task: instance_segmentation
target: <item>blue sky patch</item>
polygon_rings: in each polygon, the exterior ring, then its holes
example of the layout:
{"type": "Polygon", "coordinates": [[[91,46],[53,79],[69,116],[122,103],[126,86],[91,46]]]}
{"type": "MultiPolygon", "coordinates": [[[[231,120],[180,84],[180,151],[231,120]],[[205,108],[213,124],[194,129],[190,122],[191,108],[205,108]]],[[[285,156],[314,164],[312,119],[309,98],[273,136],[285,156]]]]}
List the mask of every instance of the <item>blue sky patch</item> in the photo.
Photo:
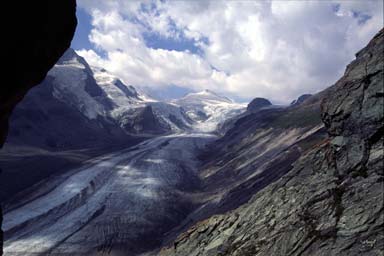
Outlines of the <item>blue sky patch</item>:
{"type": "Polygon", "coordinates": [[[91,15],[81,8],[77,8],[76,14],[78,20],[78,24],[76,28],[75,34],[70,47],[76,50],[85,49],[93,49],[93,46],[88,37],[92,28],[92,24],[91,26],[92,19],[91,15]]]}
{"type": "Polygon", "coordinates": [[[150,48],[156,49],[160,49],[180,51],[188,51],[194,54],[196,54],[202,56],[203,52],[201,48],[197,46],[197,44],[195,40],[184,38],[186,37],[176,38],[171,38],[162,36],[157,33],[143,33],[143,37],[145,41],[146,46],[150,48]]]}
{"type": "MultiPolygon", "coordinates": [[[[174,37],[166,37],[154,31],[151,31],[149,27],[143,22],[136,17],[127,17],[123,15],[123,18],[133,23],[141,25],[147,29],[142,35],[147,47],[155,49],[160,49],[180,51],[185,51],[202,56],[204,55],[203,51],[199,46],[199,44],[209,44],[208,38],[203,37],[198,41],[187,38],[182,30],[178,28],[174,21],[169,20],[169,31],[174,37]]],[[[92,29],[92,17],[83,8],[77,8],[77,14],[78,24],[71,46],[74,50],[88,49],[86,50],[92,49],[100,56],[106,58],[106,53],[99,49],[89,41],[89,35],[92,29]]],[[[155,4],[141,4],[141,11],[154,13],[158,12],[155,4]]]]}
{"type": "Polygon", "coordinates": [[[85,11],[85,10],[81,8],[77,8],[76,13],[77,18],[78,22],[75,33],[73,39],[71,43],[71,48],[75,50],[80,50],[84,49],[88,50],[92,49],[93,50],[100,56],[103,58],[107,58],[107,52],[104,51],[95,46],[90,42],[89,37],[91,31],[93,27],[92,26],[92,16],[85,11]]]}
{"type": "Polygon", "coordinates": [[[199,43],[208,44],[208,38],[203,38],[198,41],[186,37],[183,30],[177,27],[177,26],[173,20],[169,19],[168,22],[169,27],[168,28],[171,36],[167,36],[161,35],[154,31],[148,31],[143,33],[143,37],[145,41],[146,46],[150,48],[156,49],[160,49],[180,51],[187,51],[191,53],[203,56],[204,52],[199,46],[199,43]]]}

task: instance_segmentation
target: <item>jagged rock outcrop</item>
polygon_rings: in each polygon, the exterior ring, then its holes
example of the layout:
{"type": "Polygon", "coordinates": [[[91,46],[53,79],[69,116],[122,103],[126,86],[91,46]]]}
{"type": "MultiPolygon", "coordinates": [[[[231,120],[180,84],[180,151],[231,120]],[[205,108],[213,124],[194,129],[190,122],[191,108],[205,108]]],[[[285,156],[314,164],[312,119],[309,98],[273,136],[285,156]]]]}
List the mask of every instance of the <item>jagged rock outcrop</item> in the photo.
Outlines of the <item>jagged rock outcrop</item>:
{"type": "MultiPolygon", "coordinates": [[[[6,75],[6,79],[0,88],[0,148],[3,144],[7,135],[8,123],[8,119],[14,107],[23,97],[28,90],[42,81],[48,71],[56,62],[70,45],[77,24],[76,13],[76,0],[60,0],[54,1],[42,0],[40,1],[25,1],[21,3],[18,1],[6,1],[2,5],[2,11],[13,14],[13,20],[9,20],[9,15],[2,15],[0,23],[4,24],[3,29],[4,39],[2,43],[2,48],[1,59],[5,63],[3,71],[6,75]],[[20,60],[24,60],[23,65],[20,65],[20,60]]],[[[2,241],[2,234],[1,233],[0,241],[2,241]]]]}
{"type": "Polygon", "coordinates": [[[264,107],[266,107],[272,105],[272,103],[268,100],[264,98],[255,98],[249,103],[247,107],[247,111],[256,111],[264,107]]]}
{"type": "Polygon", "coordinates": [[[273,255],[277,256],[294,255],[381,255],[384,248],[383,220],[383,186],[384,182],[383,165],[383,109],[384,105],[383,80],[383,64],[384,30],[381,30],[364,49],[356,55],[356,59],[348,66],[344,75],[329,91],[322,104],[322,118],[330,137],[314,147],[296,161],[293,168],[277,182],[271,184],[254,196],[249,202],[234,210],[221,215],[216,215],[197,223],[182,234],[168,247],[161,250],[160,255],[202,255],[206,256],[223,255],[273,255]]]}

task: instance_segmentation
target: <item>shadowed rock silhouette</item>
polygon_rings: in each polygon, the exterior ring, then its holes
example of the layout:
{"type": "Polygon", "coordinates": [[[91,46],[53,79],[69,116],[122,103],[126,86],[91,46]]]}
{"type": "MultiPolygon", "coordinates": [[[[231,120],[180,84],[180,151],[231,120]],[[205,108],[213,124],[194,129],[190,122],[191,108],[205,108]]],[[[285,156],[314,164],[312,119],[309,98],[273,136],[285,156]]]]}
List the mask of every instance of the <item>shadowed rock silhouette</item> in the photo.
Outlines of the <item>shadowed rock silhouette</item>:
{"type": "MultiPolygon", "coordinates": [[[[1,57],[5,64],[3,69],[6,79],[0,88],[0,147],[2,146],[7,135],[9,117],[16,104],[22,99],[29,89],[38,84],[44,79],[47,73],[69,46],[74,34],[77,23],[76,14],[76,0],[58,0],[54,1],[44,0],[36,1],[25,1],[21,3],[18,1],[6,1],[2,6],[3,12],[12,13],[13,20],[9,20],[9,15],[1,15],[1,23],[4,24],[3,29],[4,40],[2,40],[2,49],[1,57]]],[[[2,232],[1,234],[1,249],[2,247],[2,232]]]]}

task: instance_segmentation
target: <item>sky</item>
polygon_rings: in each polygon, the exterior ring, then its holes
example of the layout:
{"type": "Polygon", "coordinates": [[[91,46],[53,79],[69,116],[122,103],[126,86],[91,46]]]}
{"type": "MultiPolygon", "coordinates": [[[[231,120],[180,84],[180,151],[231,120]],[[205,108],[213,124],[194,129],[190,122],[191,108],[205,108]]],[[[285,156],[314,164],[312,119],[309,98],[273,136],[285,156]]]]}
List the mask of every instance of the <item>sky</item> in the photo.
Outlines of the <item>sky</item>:
{"type": "Polygon", "coordinates": [[[102,67],[119,77],[127,84],[140,88],[148,88],[152,91],[165,92],[170,95],[209,89],[228,96],[239,101],[247,101],[256,97],[265,97],[278,104],[288,103],[302,94],[318,92],[334,84],[342,75],[347,64],[353,60],[356,52],[366,45],[369,41],[383,26],[383,0],[352,1],[342,0],[261,1],[174,1],[78,0],[77,14],[79,23],[71,46],[92,65],[102,67]]]}

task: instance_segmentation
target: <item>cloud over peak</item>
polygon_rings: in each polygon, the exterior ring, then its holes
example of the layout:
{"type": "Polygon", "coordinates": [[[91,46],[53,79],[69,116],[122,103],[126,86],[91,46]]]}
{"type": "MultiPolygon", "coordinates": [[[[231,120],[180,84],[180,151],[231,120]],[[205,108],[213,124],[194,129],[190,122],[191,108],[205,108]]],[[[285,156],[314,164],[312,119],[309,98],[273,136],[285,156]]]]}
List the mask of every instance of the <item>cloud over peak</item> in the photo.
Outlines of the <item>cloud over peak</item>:
{"type": "Polygon", "coordinates": [[[296,1],[149,1],[145,2],[116,0],[110,1],[92,0],[79,0],[79,6],[88,12],[92,17],[92,29],[88,37],[95,49],[81,49],[76,52],[84,56],[91,65],[101,66],[116,74],[129,84],[162,88],[172,85],[199,90],[208,88],[218,92],[244,98],[265,97],[277,102],[289,102],[300,94],[313,93],[329,86],[341,75],[347,63],[353,59],[354,53],[365,45],[368,41],[382,26],[382,1],[296,1]]]}

